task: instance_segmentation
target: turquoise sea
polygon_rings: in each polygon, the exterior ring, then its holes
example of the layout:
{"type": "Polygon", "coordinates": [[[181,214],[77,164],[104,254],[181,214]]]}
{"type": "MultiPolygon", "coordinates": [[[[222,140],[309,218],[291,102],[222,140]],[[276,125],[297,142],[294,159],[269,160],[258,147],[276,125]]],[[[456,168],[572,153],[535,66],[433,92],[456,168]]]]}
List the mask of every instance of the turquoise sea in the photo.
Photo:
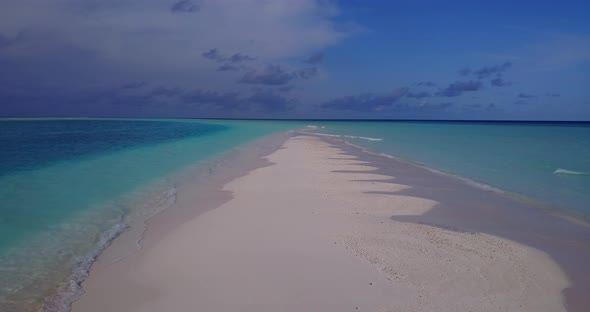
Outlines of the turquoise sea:
{"type": "Polygon", "coordinates": [[[386,154],[541,202],[558,212],[590,220],[590,123],[501,123],[479,122],[376,122],[314,121],[302,122],[274,121],[96,119],[6,119],[0,122],[0,312],[35,311],[46,297],[58,291],[62,294],[48,306],[49,311],[64,311],[81,291],[79,284],[85,277],[94,259],[112,239],[125,230],[129,215],[142,215],[144,219],[171,205],[175,199],[176,176],[197,164],[212,160],[243,144],[272,133],[303,128],[321,135],[337,136],[373,152],[386,154]]]}
{"type": "Polygon", "coordinates": [[[311,131],[323,134],[339,136],[351,143],[362,147],[372,152],[381,153],[467,179],[483,187],[491,187],[536,201],[558,213],[590,220],[590,123],[512,122],[402,122],[375,121],[368,122],[318,122],[309,127],[311,131]]]}
{"type": "Polygon", "coordinates": [[[36,120],[0,120],[0,312],[37,310],[45,297],[52,294],[59,288],[60,296],[46,308],[53,311],[67,310],[68,303],[80,294],[79,282],[83,280],[94,258],[109,242],[126,228],[126,217],[131,214],[153,215],[173,202],[175,195],[174,173],[222,154],[244,143],[272,133],[291,129],[296,123],[261,121],[219,121],[108,119],[40,119],[36,120]]]}

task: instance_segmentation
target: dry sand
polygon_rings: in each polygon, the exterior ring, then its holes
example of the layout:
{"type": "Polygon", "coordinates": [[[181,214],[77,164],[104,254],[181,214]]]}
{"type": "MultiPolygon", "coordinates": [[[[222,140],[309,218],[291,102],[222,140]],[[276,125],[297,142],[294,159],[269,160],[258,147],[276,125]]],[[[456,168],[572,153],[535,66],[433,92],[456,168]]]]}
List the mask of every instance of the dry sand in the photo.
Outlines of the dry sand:
{"type": "MultiPolygon", "coordinates": [[[[274,165],[257,169],[225,185],[225,190],[232,193],[233,199],[171,229],[140,252],[114,263],[100,259],[83,285],[87,292],[73,306],[73,311],[127,311],[476,311],[564,311],[561,290],[568,286],[568,280],[558,265],[544,253],[526,246],[486,234],[459,232],[423,225],[394,221],[391,216],[424,214],[437,204],[433,201],[411,196],[386,194],[411,186],[388,183],[390,177],[372,173],[373,167],[317,138],[306,136],[297,136],[287,140],[283,147],[267,157],[274,165]]],[[[187,204],[197,206],[198,202],[187,204]]]]}

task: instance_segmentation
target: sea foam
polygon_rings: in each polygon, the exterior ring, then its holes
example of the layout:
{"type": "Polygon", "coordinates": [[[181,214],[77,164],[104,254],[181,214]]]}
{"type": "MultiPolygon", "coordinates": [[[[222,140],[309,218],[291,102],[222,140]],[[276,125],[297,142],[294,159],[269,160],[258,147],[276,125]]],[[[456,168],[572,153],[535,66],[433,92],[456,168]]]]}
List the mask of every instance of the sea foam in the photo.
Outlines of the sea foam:
{"type": "Polygon", "coordinates": [[[67,282],[59,288],[55,294],[47,298],[44,303],[43,311],[48,312],[63,312],[71,310],[71,304],[79,298],[84,292],[81,284],[88,276],[92,265],[100,253],[109,246],[111,242],[128,228],[126,224],[122,222],[120,222],[111,227],[108,231],[104,232],[93,250],[85,256],[78,258],[77,262],[67,282]]]}
{"type": "Polygon", "coordinates": [[[320,136],[335,137],[341,138],[360,139],[370,141],[381,141],[384,139],[380,138],[366,137],[362,136],[342,135],[331,134],[314,132],[310,132],[309,134],[311,134],[320,136]]]}
{"type": "MultiPolygon", "coordinates": [[[[101,253],[119,236],[130,228],[125,220],[129,216],[122,216],[120,221],[103,233],[95,245],[94,249],[84,256],[78,258],[67,281],[51,296],[45,299],[43,311],[48,312],[66,312],[71,311],[71,305],[85,292],[81,284],[89,275],[91,267],[101,253]]],[[[172,187],[156,196],[149,201],[139,207],[135,207],[136,213],[130,218],[139,218],[140,223],[145,224],[146,221],[162,212],[173,205],[176,201],[177,195],[177,190],[176,185],[172,187]]],[[[140,236],[136,241],[136,250],[131,251],[131,255],[143,248],[142,242],[144,237],[145,227],[140,236]]],[[[114,262],[120,261],[126,258],[129,254],[121,258],[117,258],[114,262]]]]}
{"type": "Polygon", "coordinates": [[[558,168],[552,173],[556,174],[571,175],[586,175],[589,173],[575,171],[566,169],[558,168]]]}

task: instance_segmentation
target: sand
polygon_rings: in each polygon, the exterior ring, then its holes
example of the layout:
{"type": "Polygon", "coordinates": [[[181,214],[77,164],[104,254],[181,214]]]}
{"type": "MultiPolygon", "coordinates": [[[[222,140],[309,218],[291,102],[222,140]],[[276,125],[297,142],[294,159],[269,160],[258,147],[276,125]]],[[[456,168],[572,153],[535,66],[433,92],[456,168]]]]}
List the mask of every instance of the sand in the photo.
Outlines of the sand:
{"type": "MultiPolygon", "coordinates": [[[[421,224],[397,221],[391,217],[427,214],[438,203],[432,200],[408,195],[391,195],[412,186],[390,183],[391,177],[373,172],[375,168],[321,139],[309,136],[296,136],[287,140],[282,148],[266,157],[273,165],[259,168],[224,185],[224,192],[231,192],[231,199],[216,208],[192,217],[151,239],[144,249],[119,261],[111,261],[107,255],[100,259],[83,285],[86,292],[73,306],[74,311],[358,311],[565,311],[561,291],[569,285],[568,278],[554,260],[543,252],[509,240],[483,233],[457,231],[421,224]]],[[[186,202],[182,205],[198,207],[200,202],[186,202]]]]}

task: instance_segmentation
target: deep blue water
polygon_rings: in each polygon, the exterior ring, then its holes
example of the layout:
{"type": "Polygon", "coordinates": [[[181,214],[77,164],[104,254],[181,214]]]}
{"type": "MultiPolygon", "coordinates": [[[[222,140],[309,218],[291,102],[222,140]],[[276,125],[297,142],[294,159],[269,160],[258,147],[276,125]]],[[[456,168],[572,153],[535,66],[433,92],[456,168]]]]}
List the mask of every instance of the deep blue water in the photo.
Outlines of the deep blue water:
{"type": "Polygon", "coordinates": [[[38,168],[57,162],[71,160],[77,158],[105,154],[130,147],[153,144],[190,137],[202,136],[227,129],[226,126],[210,124],[167,122],[132,120],[6,120],[0,122],[0,176],[13,172],[38,168]]]}

